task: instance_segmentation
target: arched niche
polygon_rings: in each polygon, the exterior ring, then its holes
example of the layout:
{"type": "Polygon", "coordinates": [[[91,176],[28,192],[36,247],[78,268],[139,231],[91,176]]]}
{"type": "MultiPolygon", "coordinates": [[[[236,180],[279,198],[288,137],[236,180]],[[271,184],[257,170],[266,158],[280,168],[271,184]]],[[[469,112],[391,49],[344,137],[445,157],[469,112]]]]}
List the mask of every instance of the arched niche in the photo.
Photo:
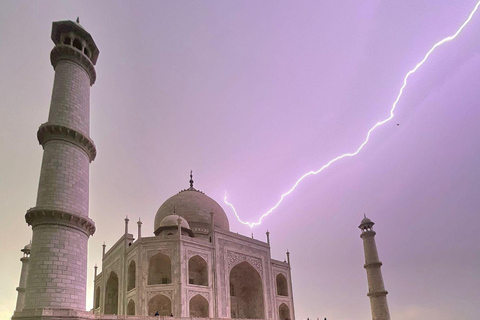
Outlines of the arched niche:
{"type": "Polygon", "coordinates": [[[188,265],[189,275],[189,284],[199,285],[204,286],[208,286],[208,267],[207,263],[204,259],[197,255],[196,255],[189,259],[188,265]]]}
{"type": "Polygon", "coordinates": [[[129,265],[128,269],[127,280],[127,291],[134,289],[136,285],[136,264],[134,260],[132,260],[129,265]]]}
{"type": "Polygon", "coordinates": [[[189,303],[190,317],[199,318],[208,318],[209,316],[209,304],[207,300],[201,295],[198,294],[191,298],[189,303]]]}
{"type": "Polygon", "coordinates": [[[118,314],[118,277],[116,273],[112,271],[107,281],[106,287],[105,298],[105,314],[118,314]]]}
{"type": "Polygon", "coordinates": [[[265,319],[264,304],[263,285],[259,273],[247,262],[245,261],[238,264],[230,270],[230,291],[231,313],[231,318],[256,319],[265,319]]]}
{"type": "Polygon", "coordinates": [[[130,300],[127,305],[127,315],[135,315],[135,303],[132,298],[131,300],[130,298],[130,300]]]}
{"type": "Polygon", "coordinates": [[[286,304],[284,303],[282,303],[279,307],[279,319],[282,320],[289,320],[290,318],[290,310],[286,304]]]}
{"type": "Polygon", "coordinates": [[[284,296],[288,296],[288,289],[287,280],[285,276],[281,273],[279,273],[276,277],[276,281],[277,295],[284,296]]]}
{"type": "Polygon", "coordinates": [[[96,309],[100,307],[100,289],[99,285],[96,289],[95,294],[95,304],[94,308],[96,309]]]}
{"type": "Polygon", "coordinates": [[[149,261],[148,280],[148,285],[159,284],[168,284],[172,282],[171,275],[171,260],[166,254],[158,253],[151,257],[149,261]]]}
{"type": "Polygon", "coordinates": [[[150,316],[154,316],[158,312],[159,317],[160,316],[169,316],[172,314],[171,301],[169,298],[164,295],[160,294],[157,294],[149,300],[148,305],[148,315],[150,316]]]}

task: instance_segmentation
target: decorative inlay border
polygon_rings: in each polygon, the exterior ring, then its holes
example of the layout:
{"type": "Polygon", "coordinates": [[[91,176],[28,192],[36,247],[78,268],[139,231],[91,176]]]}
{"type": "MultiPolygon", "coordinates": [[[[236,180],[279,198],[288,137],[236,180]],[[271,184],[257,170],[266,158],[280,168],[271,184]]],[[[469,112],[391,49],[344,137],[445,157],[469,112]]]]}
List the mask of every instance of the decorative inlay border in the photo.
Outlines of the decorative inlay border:
{"type": "Polygon", "coordinates": [[[256,269],[261,277],[263,276],[263,272],[262,263],[261,259],[254,257],[249,256],[235,252],[231,251],[227,251],[228,253],[228,267],[229,273],[233,267],[239,263],[246,261],[256,269]]]}
{"type": "Polygon", "coordinates": [[[97,153],[95,145],[91,139],[87,136],[73,129],[60,125],[53,124],[47,123],[43,123],[39,128],[37,133],[37,137],[39,142],[43,147],[46,142],[53,140],[61,140],[69,142],[74,144],[84,150],[88,155],[91,163],[95,158],[97,153]]]}
{"type": "Polygon", "coordinates": [[[370,262],[372,263],[368,263],[364,265],[364,267],[365,269],[378,268],[382,266],[382,262],[370,262]]]}
{"type": "Polygon", "coordinates": [[[57,210],[37,208],[32,208],[27,211],[25,218],[26,222],[33,227],[44,224],[55,224],[62,225],[76,229],[85,233],[87,237],[93,235],[96,229],[95,224],[92,220],[87,217],[80,216],[75,214],[57,210]]]}
{"type": "Polygon", "coordinates": [[[147,250],[147,255],[148,259],[149,259],[158,253],[161,253],[167,256],[171,259],[172,259],[172,249],[170,249],[164,248],[166,249],[160,248],[162,249],[153,249],[147,250]]]}
{"type": "Polygon", "coordinates": [[[192,297],[197,296],[195,295],[199,295],[203,296],[210,304],[210,296],[209,292],[195,291],[188,291],[188,301],[190,301],[192,297]]]}
{"type": "Polygon", "coordinates": [[[277,309],[281,306],[280,305],[284,304],[290,309],[291,309],[290,302],[290,300],[288,299],[277,299],[276,303],[277,307],[276,309],[279,310],[277,309]]]}
{"type": "Polygon", "coordinates": [[[91,87],[95,82],[96,78],[96,74],[94,66],[90,59],[81,51],[69,45],[57,44],[52,50],[50,54],[51,65],[55,68],[58,62],[62,60],[69,60],[79,64],[86,71],[89,76],[91,87]]]}
{"type": "Polygon", "coordinates": [[[115,261],[105,268],[106,271],[105,274],[107,282],[112,272],[115,273],[119,278],[121,275],[120,266],[118,262],[119,260],[120,259],[116,259],[115,261]]]}
{"type": "Polygon", "coordinates": [[[367,293],[367,296],[372,297],[377,297],[384,296],[388,294],[388,291],[380,291],[378,292],[371,292],[367,293]]]}
{"type": "Polygon", "coordinates": [[[206,261],[208,265],[208,254],[195,251],[189,250],[188,251],[188,255],[187,253],[188,260],[193,257],[197,255],[199,256],[206,261]]]}
{"type": "Polygon", "coordinates": [[[152,291],[148,291],[147,294],[147,299],[150,300],[150,299],[158,294],[161,294],[167,297],[171,300],[173,295],[172,290],[156,290],[152,291]]]}
{"type": "Polygon", "coordinates": [[[126,296],[127,302],[130,299],[136,300],[136,288],[134,288],[127,292],[126,296]]]}

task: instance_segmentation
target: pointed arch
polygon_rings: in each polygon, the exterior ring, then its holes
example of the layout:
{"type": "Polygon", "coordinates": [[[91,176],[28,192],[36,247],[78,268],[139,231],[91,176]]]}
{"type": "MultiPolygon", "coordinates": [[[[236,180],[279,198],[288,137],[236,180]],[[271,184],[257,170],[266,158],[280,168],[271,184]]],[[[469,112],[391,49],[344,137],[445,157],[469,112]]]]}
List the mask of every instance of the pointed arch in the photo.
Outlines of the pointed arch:
{"type": "Polygon", "coordinates": [[[170,316],[172,313],[171,301],[169,298],[162,294],[157,294],[149,300],[148,305],[148,315],[151,316],[155,316],[155,315],[157,311],[160,316],[170,316]]]}
{"type": "Polygon", "coordinates": [[[136,285],[136,264],[134,260],[132,260],[129,265],[128,270],[127,279],[127,291],[134,289],[136,285]]]}
{"type": "Polygon", "coordinates": [[[127,315],[135,315],[135,301],[134,303],[133,299],[130,299],[129,303],[128,301],[127,310],[127,315]]]}
{"type": "Polygon", "coordinates": [[[95,294],[95,304],[94,308],[96,309],[100,307],[100,289],[99,285],[96,289],[95,294]]]}
{"type": "Polygon", "coordinates": [[[276,277],[276,283],[277,291],[277,295],[284,296],[288,296],[288,289],[287,280],[285,276],[281,273],[279,273],[276,277]]]}
{"type": "Polygon", "coordinates": [[[279,319],[282,320],[289,320],[290,318],[290,310],[286,304],[284,303],[282,303],[279,307],[279,319]]]}
{"type": "Polygon", "coordinates": [[[231,318],[258,319],[265,319],[263,284],[260,275],[255,268],[251,266],[248,262],[245,261],[238,264],[230,270],[230,286],[231,318]]]}
{"type": "Polygon", "coordinates": [[[198,294],[191,298],[189,303],[190,317],[201,318],[208,318],[209,316],[209,303],[202,295],[198,294]]]}
{"type": "Polygon", "coordinates": [[[204,286],[208,286],[208,266],[206,261],[197,254],[189,259],[188,265],[189,275],[189,284],[192,284],[204,286]]]}
{"type": "Polygon", "coordinates": [[[159,284],[166,284],[171,283],[171,259],[166,255],[162,253],[158,253],[150,258],[149,262],[148,281],[148,285],[159,284]]]}
{"type": "Polygon", "coordinates": [[[107,281],[105,296],[105,314],[118,314],[118,277],[116,273],[112,271],[107,281]]]}

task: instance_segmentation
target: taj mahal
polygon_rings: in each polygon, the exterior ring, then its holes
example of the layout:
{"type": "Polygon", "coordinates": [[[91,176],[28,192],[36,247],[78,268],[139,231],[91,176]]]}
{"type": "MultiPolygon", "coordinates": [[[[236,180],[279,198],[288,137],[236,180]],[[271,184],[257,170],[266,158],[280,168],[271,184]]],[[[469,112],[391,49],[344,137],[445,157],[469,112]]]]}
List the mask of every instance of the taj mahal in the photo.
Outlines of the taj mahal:
{"type": "MultiPolygon", "coordinates": [[[[26,223],[32,227],[32,241],[21,250],[23,254],[16,307],[12,320],[108,319],[206,318],[223,319],[248,319],[295,320],[295,313],[289,252],[284,261],[273,259],[271,255],[269,233],[263,242],[231,231],[226,213],[218,203],[197,188],[192,173],[185,189],[165,200],[154,216],[154,230],[144,231],[140,220],[132,224],[125,217],[125,229],[114,245],[107,249],[104,244],[101,263],[94,271],[94,301],[92,310],[86,311],[87,265],[87,242],[96,230],[95,223],[89,216],[89,166],[96,156],[96,147],[90,136],[90,88],[96,81],[95,67],[99,54],[99,49],[91,36],[78,21],[53,21],[51,36],[54,46],[49,57],[55,73],[48,121],[39,127],[36,138],[44,149],[36,204],[25,215],[26,223]]],[[[374,320],[389,320],[390,316],[375,239],[374,223],[365,216],[359,226],[364,247],[369,299],[374,320]]]]}
{"type": "Polygon", "coordinates": [[[145,237],[141,235],[141,221],[138,222],[138,240],[134,242],[133,235],[128,233],[128,219],[125,220],[125,233],[109,251],[103,254],[102,272],[95,277],[95,314],[114,314],[187,317],[201,317],[263,319],[293,319],[293,305],[291,279],[289,262],[278,261],[271,258],[269,244],[230,232],[228,220],[224,211],[214,200],[193,187],[193,181],[191,175],[190,188],[181,191],[164,202],[155,216],[154,235],[145,237]]]}

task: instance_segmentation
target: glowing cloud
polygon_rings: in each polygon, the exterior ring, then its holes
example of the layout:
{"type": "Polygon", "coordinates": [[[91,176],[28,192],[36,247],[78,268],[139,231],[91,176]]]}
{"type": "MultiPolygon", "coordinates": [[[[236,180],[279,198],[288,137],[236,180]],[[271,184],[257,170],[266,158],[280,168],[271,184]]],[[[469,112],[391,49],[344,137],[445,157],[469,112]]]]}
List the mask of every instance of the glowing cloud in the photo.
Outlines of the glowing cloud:
{"type": "Polygon", "coordinates": [[[352,157],[358,154],[369,141],[371,133],[377,128],[393,119],[395,110],[398,102],[402,96],[404,88],[406,87],[408,78],[420,68],[424,64],[435,49],[445,43],[455,39],[472,19],[477,10],[480,5],[480,1],[479,1],[464,22],[454,34],[443,39],[434,44],[432,48],[428,51],[421,61],[412,69],[407,73],[403,80],[403,84],[400,89],[398,94],[390,110],[390,115],[385,119],[376,123],[368,132],[364,141],[354,152],[343,154],[333,159],[315,171],[310,171],[301,176],[288,191],[282,194],[278,202],[260,217],[257,222],[250,222],[242,221],[233,205],[227,201],[227,195],[225,191],[224,202],[231,207],[238,221],[251,227],[260,225],[263,219],[271,213],[281,204],[285,197],[292,193],[302,180],[311,175],[315,175],[321,172],[335,162],[346,157],[352,157]]]}

